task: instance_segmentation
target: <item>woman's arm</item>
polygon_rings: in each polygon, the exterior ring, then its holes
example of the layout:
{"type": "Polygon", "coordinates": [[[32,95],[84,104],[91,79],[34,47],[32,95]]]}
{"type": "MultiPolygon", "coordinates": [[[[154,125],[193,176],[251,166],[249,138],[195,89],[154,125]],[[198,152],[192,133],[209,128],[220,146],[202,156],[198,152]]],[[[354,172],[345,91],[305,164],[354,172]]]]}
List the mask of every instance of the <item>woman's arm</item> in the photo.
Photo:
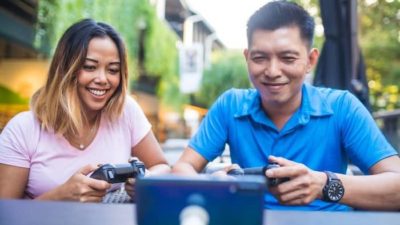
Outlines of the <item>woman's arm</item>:
{"type": "Polygon", "coordinates": [[[29,173],[29,168],[26,168],[8,165],[4,164],[0,164],[0,198],[23,198],[26,185],[27,185],[29,173]]]}
{"type": "MultiPolygon", "coordinates": [[[[102,197],[105,195],[106,191],[111,185],[104,181],[97,180],[87,177],[86,175],[98,167],[94,165],[87,165],[80,170],[75,174],[65,183],[35,198],[37,200],[62,200],[86,202],[96,202],[101,201],[102,197]]],[[[26,168],[0,164],[0,199],[5,198],[20,199],[24,197],[24,194],[28,180],[29,174],[29,168],[26,168]]]]}
{"type": "Polygon", "coordinates": [[[136,146],[132,148],[132,155],[136,157],[145,164],[145,167],[149,170],[150,174],[162,174],[169,173],[171,170],[161,148],[152,131],[149,132],[136,146]]]}
{"type": "MultiPolygon", "coordinates": [[[[161,148],[152,131],[150,130],[148,134],[134,147],[132,149],[132,155],[136,157],[143,162],[148,171],[146,175],[157,175],[170,173],[171,169],[163,153],[161,148]]],[[[134,189],[135,183],[135,179],[128,179],[125,184],[125,188],[128,194],[134,199],[135,197],[135,193],[134,189]]]]}

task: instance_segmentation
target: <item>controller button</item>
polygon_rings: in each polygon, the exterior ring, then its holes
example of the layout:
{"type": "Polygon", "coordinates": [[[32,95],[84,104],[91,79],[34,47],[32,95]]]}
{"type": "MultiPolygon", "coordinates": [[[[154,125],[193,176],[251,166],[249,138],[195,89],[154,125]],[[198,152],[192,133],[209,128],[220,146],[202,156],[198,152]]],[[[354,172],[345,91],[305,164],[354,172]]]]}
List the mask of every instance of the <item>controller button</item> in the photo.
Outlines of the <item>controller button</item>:
{"type": "Polygon", "coordinates": [[[107,172],[110,179],[114,179],[114,175],[112,171],[113,170],[108,170],[107,172]]]}

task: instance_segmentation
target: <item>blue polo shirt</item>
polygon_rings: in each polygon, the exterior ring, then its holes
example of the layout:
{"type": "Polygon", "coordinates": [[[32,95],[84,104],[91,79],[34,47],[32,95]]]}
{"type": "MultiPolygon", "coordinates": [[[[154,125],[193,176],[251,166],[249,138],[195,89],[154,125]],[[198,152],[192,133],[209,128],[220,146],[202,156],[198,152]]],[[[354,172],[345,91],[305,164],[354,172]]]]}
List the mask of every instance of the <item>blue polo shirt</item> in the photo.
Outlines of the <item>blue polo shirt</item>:
{"type": "MultiPolygon", "coordinates": [[[[236,163],[243,168],[263,166],[268,164],[268,155],[279,156],[303,164],[316,171],[330,171],[345,174],[349,160],[356,165],[366,174],[373,165],[384,158],[398,154],[393,147],[388,143],[368,111],[357,98],[347,91],[324,88],[318,88],[304,83],[302,90],[302,104],[280,131],[264,112],[261,106],[261,99],[259,93],[254,89],[231,89],[222,94],[213,105],[202,122],[197,132],[188,145],[210,162],[223,153],[225,143],[229,144],[232,163],[236,163]]],[[[316,200],[305,206],[282,206],[271,194],[267,193],[265,197],[265,208],[274,209],[309,210],[350,210],[348,206],[316,200]]]]}

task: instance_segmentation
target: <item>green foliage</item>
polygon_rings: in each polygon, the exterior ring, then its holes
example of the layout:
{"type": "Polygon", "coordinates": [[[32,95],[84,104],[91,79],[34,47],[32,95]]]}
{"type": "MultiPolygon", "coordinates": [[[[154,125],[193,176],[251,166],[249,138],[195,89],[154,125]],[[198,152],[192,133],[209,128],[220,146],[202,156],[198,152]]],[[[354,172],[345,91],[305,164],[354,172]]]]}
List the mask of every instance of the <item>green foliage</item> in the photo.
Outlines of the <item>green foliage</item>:
{"type": "Polygon", "coordinates": [[[173,109],[179,112],[183,112],[183,105],[189,103],[189,96],[181,93],[179,87],[179,76],[175,75],[170,77],[166,76],[163,76],[158,88],[158,94],[162,104],[168,108],[173,109]]]}
{"type": "Polygon", "coordinates": [[[231,88],[248,88],[251,86],[248,78],[248,74],[246,65],[244,57],[242,52],[236,51],[223,51],[214,53],[213,63],[210,69],[204,72],[203,77],[201,88],[195,95],[196,101],[201,104],[208,107],[215,101],[217,97],[225,91],[231,88]]]}
{"type": "Polygon", "coordinates": [[[151,20],[146,30],[146,34],[147,38],[145,42],[145,61],[144,66],[148,76],[155,76],[160,78],[157,89],[157,93],[163,105],[165,105],[172,109],[179,111],[181,111],[184,104],[189,102],[188,96],[180,93],[179,86],[179,80],[178,61],[179,63],[178,51],[176,44],[179,39],[163,21],[155,20],[151,20]]]}
{"type": "Polygon", "coordinates": [[[22,97],[16,93],[5,87],[1,85],[0,86],[0,104],[28,104],[29,100],[22,97]]]}
{"type": "Polygon", "coordinates": [[[400,1],[377,0],[376,2],[367,4],[367,1],[359,1],[359,8],[360,44],[362,48],[367,67],[367,74],[369,82],[370,96],[374,111],[379,110],[388,110],[400,108],[399,88],[400,72],[400,17],[400,1]]]}
{"type": "Polygon", "coordinates": [[[145,44],[146,48],[145,59],[145,68],[149,75],[158,75],[166,74],[170,75],[172,74],[176,75],[178,72],[177,66],[178,60],[178,51],[176,45],[178,38],[175,34],[171,32],[171,28],[169,28],[167,24],[160,22],[162,21],[153,20],[151,24],[149,24],[149,28],[147,32],[148,37],[145,44]]]}

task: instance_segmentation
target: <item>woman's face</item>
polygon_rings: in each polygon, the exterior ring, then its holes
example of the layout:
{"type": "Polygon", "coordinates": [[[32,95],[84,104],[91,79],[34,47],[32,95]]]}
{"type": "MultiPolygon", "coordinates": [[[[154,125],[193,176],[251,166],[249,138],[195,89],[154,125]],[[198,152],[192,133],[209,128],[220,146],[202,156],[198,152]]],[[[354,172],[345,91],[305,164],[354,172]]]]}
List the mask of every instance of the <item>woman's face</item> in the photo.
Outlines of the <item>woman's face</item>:
{"type": "Polygon", "coordinates": [[[84,108],[83,110],[89,115],[86,116],[94,116],[99,111],[103,109],[118,87],[121,81],[121,64],[118,49],[114,42],[108,37],[96,37],[90,40],[87,53],[84,64],[78,73],[78,95],[84,108]]]}

